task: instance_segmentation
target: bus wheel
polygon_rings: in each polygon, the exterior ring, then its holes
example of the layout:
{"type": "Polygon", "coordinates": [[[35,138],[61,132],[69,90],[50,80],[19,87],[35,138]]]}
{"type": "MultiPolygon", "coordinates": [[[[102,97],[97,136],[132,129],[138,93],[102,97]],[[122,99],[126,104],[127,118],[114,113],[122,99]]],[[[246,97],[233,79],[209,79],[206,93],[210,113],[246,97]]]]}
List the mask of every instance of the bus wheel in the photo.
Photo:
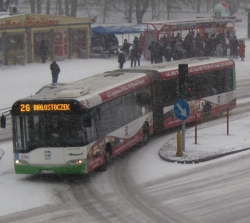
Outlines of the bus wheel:
{"type": "Polygon", "coordinates": [[[207,118],[211,116],[212,111],[212,107],[210,103],[206,102],[204,106],[203,107],[202,112],[203,114],[203,118],[207,118]]]}
{"type": "Polygon", "coordinates": [[[99,171],[106,171],[108,169],[108,165],[112,158],[110,151],[106,151],[104,157],[104,161],[103,165],[102,165],[96,169],[99,171]]]}
{"type": "Polygon", "coordinates": [[[104,158],[104,163],[96,169],[99,171],[106,171],[108,167],[108,157],[107,153],[105,153],[104,158]]]}

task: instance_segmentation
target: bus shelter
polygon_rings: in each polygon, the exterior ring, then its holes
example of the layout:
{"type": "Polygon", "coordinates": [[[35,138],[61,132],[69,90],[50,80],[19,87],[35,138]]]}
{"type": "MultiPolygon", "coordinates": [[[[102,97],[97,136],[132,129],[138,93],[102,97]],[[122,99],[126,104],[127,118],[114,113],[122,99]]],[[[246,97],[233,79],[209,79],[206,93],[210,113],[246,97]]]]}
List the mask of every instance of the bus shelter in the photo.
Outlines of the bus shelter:
{"type": "Polygon", "coordinates": [[[164,22],[165,21],[145,22],[141,23],[147,25],[147,30],[143,32],[144,36],[143,40],[145,48],[144,53],[144,59],[150,59],[150,52],[148,49],[148,47],[151,43],[153,41],[157,42],[163,35],[170,36],[175,35],[179,32],[183,39],[188,33],[192,31],[196,33],[200,33],[200,36],[203,37],[205,33],[211,34],[214,33],[224,32],[225,34],[229,31],[231,33],[235,32],[234,27],[236,22],[241,22],[242,20],[235,17],[224,17],[219,19],[215,18],[197,18],[194,20],[171,20],[164,22]]]}
{"type": "Polygon", "coordinates": [[[92,20],[87,18],[80,18],[52,15],[30,14],[17,14],[15,15],[0,15],[0,64],[8,65],[21,64],[36,62],[41,62],[41,54],[40,50],[41,42],[45,42],[48,60],[56,59],[57,60],[61,60],[75,58],[88,58],[90,54],[90,48],[89,39],[92,20]]]}

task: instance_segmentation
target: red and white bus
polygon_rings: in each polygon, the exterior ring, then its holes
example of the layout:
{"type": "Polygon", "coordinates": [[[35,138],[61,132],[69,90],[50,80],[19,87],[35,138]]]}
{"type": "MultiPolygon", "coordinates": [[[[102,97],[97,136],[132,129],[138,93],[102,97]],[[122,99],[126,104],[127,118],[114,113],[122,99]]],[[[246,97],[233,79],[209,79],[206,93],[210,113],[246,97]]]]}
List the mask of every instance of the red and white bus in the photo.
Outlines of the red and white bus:
{"type": "MultiPolygon", "coordinates": [[[[186,122],[194,121],[195,114],[199,119],[204,114],[214,115],[222,113],[229,109],[233,109],[236,105],[235,88],[236,90],[235,66],[234,61],[226,58],[195,58],[157,64],[130,69],[118,70],[102,73],[68,84],[61,85],[46,92],[16,101],[11,108],[13,131],[14,161],[16,174],[41,174],[45,173],[66,174],[85,174],[95,169],[106,170],[110,159],[137,144],[146,144],[149,136],[153,134],[175,126],[181,125],[181,121],[175,117],[173,108],[176,100],[181,99],[186,100],[190,107],[190,114],[186,122]],[[179,64],[188,64],[188,73],[186,80],[187,91],[180,95],[179,82],[179,64]]],[[[2,127],[6,124],[2,116],[2,127]]]]}

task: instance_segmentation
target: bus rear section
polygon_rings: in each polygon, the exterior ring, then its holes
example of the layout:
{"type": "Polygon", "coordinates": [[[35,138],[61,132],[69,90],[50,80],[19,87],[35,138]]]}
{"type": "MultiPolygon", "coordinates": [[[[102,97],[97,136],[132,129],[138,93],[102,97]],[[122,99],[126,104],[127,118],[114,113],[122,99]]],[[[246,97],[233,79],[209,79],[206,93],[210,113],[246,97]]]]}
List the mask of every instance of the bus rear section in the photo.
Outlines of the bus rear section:
{"type": "Polygon", "coordinates": [[[163,97],[164,129],[170,128],[176,126],[181,125],[181,121],[175,117],[174,110],[174,103],[180,99],[186,100],[190,108],[190,114],[186,121],[187,122],[193,122],[197,119],[206,119],[223,113],[236,107],[236,95],[235,97],[236,81],[235,66],[234,61],[226,58],[204,58],[203,60],[200,58],[195,58],[184,61],[188,63],[188,71],[186,75],[184,84],[185,88],[183,94],[180,91],[179,70],[172,69],[168,71],[160,71],[163,79],[163,97]]]}

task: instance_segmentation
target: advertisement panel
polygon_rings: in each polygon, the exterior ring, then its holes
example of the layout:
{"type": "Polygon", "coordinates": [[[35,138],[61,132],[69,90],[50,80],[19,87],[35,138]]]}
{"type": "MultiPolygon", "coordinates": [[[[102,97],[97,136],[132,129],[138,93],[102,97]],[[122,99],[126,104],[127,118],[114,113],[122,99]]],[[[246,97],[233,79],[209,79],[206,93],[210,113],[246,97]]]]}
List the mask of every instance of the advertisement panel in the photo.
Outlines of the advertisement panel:
{"type": "Polygon", "coordinates": [[[63,60],[64,58],[64,31],[55,31],[54,34],[54,56],[55,58],[53,59],[59,60],[63,60]]]}

